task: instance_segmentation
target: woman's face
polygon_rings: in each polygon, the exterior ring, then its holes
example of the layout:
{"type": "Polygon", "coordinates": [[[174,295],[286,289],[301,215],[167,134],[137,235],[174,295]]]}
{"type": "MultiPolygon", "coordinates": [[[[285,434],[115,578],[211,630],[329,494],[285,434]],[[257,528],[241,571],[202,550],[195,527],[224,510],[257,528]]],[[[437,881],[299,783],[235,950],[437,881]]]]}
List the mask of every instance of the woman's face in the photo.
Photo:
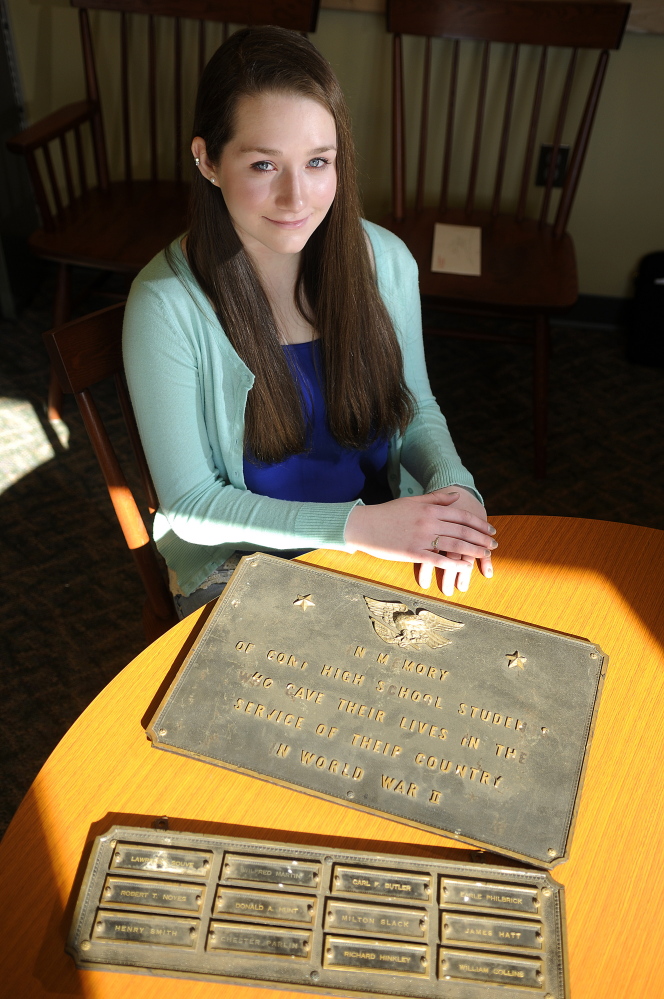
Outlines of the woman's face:
{"type": "Polygon", "coordinates": [[[277,93],[241,98],[237,106],[235,135],[223,149],[219,163],[215,166],[194,147],[203,140],[195,139],[191,150],[201,159],[200,169],[207,178],[213,177],[221,191],[236,229],[247,251],[260,263],[275,254],[298,254],[330,209],[336,193],[336,129],[334,119],[327,109],[313,100],[296,95],[277,93]]]}

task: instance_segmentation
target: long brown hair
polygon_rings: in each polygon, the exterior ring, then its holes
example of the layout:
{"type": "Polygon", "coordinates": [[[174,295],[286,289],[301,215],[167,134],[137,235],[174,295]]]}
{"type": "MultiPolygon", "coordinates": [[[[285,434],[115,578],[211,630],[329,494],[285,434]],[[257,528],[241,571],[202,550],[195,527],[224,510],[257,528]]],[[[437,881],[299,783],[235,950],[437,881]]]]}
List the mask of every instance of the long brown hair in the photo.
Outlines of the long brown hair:
{"type": "MultiPolygon", "coordinates": [[[[374,439],[405,431],[413,412],[412,396],[405,385],[401,352],[391,321],[377,288],[360,216],[350,118],[341,88],[330,65],[307,39],[291,31],[275,27],[244,28],[230,37],[211,58],[200,81],[192,135],[204,138],[209,159],[217,165],[224,147],[233,136],[237,103],[241,97],[277,92],[307,97],[322,105],[334,118],[337,135],[337,190],[330,211],[305,245],[296,291],[296,305],[320,336],[328,426],[339,444],[363,449],[374,439]]],[[[207,183],[197,169],[193,180],[187,253],[192,272],[212,303],[235,350],[255,375],[245,414],[245,452],[261,460],[274,463],[306,449],[306,432],[299,395],[281,346],[274,316],[256,271],[237,234],[220,190],[207,183]]]]}

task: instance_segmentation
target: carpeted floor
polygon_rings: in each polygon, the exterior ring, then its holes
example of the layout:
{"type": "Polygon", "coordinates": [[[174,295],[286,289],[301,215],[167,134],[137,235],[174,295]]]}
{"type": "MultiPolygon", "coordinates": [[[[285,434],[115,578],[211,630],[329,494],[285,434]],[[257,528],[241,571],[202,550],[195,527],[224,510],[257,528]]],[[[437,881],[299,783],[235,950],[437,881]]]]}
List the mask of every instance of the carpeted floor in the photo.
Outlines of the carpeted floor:
{"type": "MultiPolygon", "coordinates": [[[[0,788],[0,831],[4,828],[47,755],[93,697],[144,646],[140,616],[142,590],[122,538],[85,432],[71,400],[57,433],[44,418],[43,406],[48,367],[40,335],[48,326],[53,279],[50,274],[18,323],[0,323],[0,642],[4,779],[0,788]]],[[[464,461],[473,472],[490,514],[523,513],[599,518],[662,528],[664,519],[664,477],[662,451],[664,436],[664,371],[628,365],[623,359],[620,333],[557,327],[553,348],[549,474],[543,483],[532,479],[530,352],[517,347],[435,338],[426,341],[432,383],[464,461]]],[[[98,402],[121,439],[121,421],[112,392],[102,391],[98,402]]],[[[107,300],[92,296],[77,309],[81,313],[106,306],[107,300]]]]}

